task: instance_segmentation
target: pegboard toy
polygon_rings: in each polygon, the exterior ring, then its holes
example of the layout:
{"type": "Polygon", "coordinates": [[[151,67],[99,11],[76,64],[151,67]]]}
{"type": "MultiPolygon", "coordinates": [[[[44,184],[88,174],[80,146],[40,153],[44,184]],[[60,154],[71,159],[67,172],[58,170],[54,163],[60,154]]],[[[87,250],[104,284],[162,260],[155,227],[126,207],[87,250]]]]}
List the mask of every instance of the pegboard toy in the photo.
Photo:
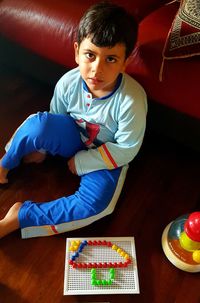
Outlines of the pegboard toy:
{"type": "Polygon", "coordinates": [[[119,238],[109,238],[67,239],[66,246],[65,274],[64,281],[64,295],[83,294],[100,294],[139,293],[139,287],[134,240],[134,237],[121,237],[119,238]]]}

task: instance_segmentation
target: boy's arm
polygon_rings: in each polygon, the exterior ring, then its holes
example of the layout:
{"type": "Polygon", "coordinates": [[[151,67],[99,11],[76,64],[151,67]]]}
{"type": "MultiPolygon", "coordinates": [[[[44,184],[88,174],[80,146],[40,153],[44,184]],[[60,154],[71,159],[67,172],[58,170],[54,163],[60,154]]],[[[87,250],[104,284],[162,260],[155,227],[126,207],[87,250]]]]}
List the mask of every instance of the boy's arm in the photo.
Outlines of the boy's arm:
{"type": "Polygon", "coordinates": [[[55,87],[53,96],[50,103],[50,113],[57,114],[66,114],[67,112],[68,105],[67,103],[67,99],[65,98],[66,86],[68,85],[67,80],[67,74],[66,74],[60,78],[55,87]]]}
{"type": "Polygon", "coordinates": [[[55,87],[54,94],[51,100],[50,107],[50,113],[57,114],[65,114],[66,112],[66,106],[63,102],[63,98],[59,87],[55,87]]]}
{"type": "Polygon", "coordinates": [[[141,146],[143,139],[145,131],[146,123],[146,95],[144,95],[144,99],[137,103],[132,106],[132,102],[129,104],[123,105],[121,109],[118,124],[118,129],[115,135],[115,143],[111,142],[108,142],[94,149],[91,149],[78,152],[75,156],[75,163],[78,176],[89,172],[102,169],[113,169],[124,165],[132,161],[138,152],[141,146]]]}
{"type": "Polygon", "coordinates": [[[65,73],[58,81],[55,87],[53,96],[50,105],[50,113],[57,114],[67,114],[69,105],[68,103],[70,91],[74,92],[73,83],[77,83],[78,80],[79,82],[80,77],[80,73],[78,68],[75,68],[65,73]]]}

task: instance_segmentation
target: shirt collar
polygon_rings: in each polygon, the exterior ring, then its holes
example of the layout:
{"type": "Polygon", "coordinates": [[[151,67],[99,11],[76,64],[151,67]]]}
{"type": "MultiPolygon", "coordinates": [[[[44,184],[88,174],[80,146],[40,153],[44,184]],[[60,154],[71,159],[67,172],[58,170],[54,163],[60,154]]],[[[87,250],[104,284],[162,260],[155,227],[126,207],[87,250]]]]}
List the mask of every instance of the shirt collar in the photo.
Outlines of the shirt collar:
{"type": "MultiPolygon", "coordinates": [[[[121,72],[118,76],[115,87],[114,88],[112,92],[105,96],[100,98],[96,98],[94,99],[103,100],[111,97],[119,87],[121,83],[122,79],[122,74],[121,72]]],[[[90,93],[87,86],[86,82],[82,79],[83,87],[84,91],[87,91],[85,92],[90,93]]]]}

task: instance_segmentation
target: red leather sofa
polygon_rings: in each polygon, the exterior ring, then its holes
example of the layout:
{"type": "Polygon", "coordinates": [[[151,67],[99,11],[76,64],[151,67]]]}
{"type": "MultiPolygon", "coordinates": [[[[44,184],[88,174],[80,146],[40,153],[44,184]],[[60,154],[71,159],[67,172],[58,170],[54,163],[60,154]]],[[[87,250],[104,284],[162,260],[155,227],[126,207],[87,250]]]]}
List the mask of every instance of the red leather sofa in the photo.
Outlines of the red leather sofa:
{"type": "MultiPolygon", "coordinates": [[[[162,82],[159,77],[163,60],[162,53],[169,30],[180,5],[179,1],[168,4],[166,0],[148,0],[144,1],[138,0],[113,0],[113,2],[124,6],[134,15],[139,24],[138,42],[133,53],[133,60],[126,71],[141,83],[147,92],[149,103],[148,124],[149,128],[173,137],[184,143],[200,150],[200,100],[198,88],[199,84],[200,56],[171,60],[165,60],[162,75],[162,82]]],[[[92,4],[99,1],[89,0],[77,0],[73,1],[59,0],[0,0],[0,61],[7,64],[12,65],[31,75],[43,81],[54,84],[65,71],[75,67],[73,43],[78,22],[84,11],[92,4]]]]}

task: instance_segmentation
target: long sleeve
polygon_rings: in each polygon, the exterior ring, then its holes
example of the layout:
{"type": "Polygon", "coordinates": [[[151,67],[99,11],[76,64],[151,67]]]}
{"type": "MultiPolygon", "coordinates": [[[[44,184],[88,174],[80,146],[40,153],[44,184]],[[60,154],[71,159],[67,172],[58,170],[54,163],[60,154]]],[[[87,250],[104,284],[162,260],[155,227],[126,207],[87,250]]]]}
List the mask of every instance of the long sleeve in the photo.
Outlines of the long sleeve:
{"type": "Polygon", "coordinates": [[[56,114],[72,114],[73,116],[73,111],[77,109],[72,108],[71,104],[76,104],[77,108],[81,102],[80,94],[81,95],[82,80],[80,76],[79,68],[75,68],[66,73],[60,78],[55,87],[53,96],[51,100],[50,107],[50,112],[56,114]]]}

